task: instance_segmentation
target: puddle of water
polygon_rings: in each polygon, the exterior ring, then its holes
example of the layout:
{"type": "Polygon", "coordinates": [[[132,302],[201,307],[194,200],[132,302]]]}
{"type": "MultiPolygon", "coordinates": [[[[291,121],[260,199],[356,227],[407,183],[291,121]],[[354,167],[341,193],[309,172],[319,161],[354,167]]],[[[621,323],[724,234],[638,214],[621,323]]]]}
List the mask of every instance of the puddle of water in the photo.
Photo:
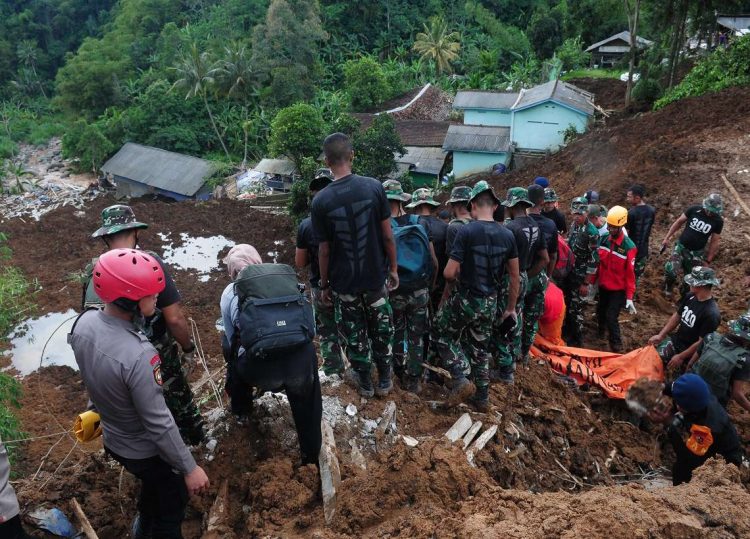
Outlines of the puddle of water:
{"type": "Polygon", "coordinates": [[[159,236],[164,244],[163,258],[166,263],[176,268],[195,271],[198,275],[201,282],[208,282],[211,272],[219,268],[218,254],[225,248],[234,246],[235,242],[221,235],[206,237],[191,237],[185,233],[180,233],[180,240],[182,244],[178,247],[174,247],[168,236],[160,233],[159,236]]]}
{"type": "Polygon", "coordinates": [[[12,366],[24,376],[33,372],[40,367],[40,358],[42,359],[41,366],[60,365],[65,365],[78,370],[72,349],[67,342],[67,334],[71,329],[77,313],[71,309],[64,313],[50,313],[44,316],[27,320],[18,325],[9,336],[11,347],[5,354],[12,356],[12,366]],[[40,357],[46,342],[47,343],[43,359],[40,357]]]}

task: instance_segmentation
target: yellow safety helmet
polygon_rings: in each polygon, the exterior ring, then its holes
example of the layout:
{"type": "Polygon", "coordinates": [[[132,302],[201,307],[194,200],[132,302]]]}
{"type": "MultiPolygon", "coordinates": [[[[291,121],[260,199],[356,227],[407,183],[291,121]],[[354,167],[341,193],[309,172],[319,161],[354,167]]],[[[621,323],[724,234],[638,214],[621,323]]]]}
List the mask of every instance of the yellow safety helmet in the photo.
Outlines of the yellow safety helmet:
{"type": "Polygon", "coordinates": [[[620,227],[624,226],[627,223],[628,211],[627,209],[621,206],[614,206],[607,212],[607,223],[610,225],[620,227]]]}
{"type": "Polygon", "coordinates": [[[76,437],[80,442],[88,442],[93,440],[102,434],[101,420],[100,415],[96,412],[90,410],[78,415],[75,421],[74,429],[76,437]]]}

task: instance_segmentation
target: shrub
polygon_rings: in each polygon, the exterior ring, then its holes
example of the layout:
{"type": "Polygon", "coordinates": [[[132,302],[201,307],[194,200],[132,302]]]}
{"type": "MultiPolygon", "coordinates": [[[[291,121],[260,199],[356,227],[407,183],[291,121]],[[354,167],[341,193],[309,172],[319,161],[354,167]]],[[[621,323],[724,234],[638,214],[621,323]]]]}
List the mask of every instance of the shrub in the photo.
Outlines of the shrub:
{"type": "Polygon", "coordinates": [[[344,65],[344,79],[345,87],[350,96],[352,107],[356,110],[365,110],[381,104],[388,97],[390,90],[386,77],[379,63],[371,57],[365,56],[357,60],[349,60],[344,65]]]}
{"type": "Polygon", "coordinates": [[[663,92],[662,88],[658,81],[650,78],[645,78],[639,80],[633,88],[632,93],[632,98],[636,103],[651,105],[662,96],[663,92]]]}
{"type": "Polygon", "coordinates": [[[271,132],[269,140],[269,149],[275,156],[286,156],[294,161],[298,168],[301,168],[302,157],[316,157],[320,152],[325,132],[325,124],[317,109],[310,105],[299,103],[280,110],[271,123],[271,132]]]}

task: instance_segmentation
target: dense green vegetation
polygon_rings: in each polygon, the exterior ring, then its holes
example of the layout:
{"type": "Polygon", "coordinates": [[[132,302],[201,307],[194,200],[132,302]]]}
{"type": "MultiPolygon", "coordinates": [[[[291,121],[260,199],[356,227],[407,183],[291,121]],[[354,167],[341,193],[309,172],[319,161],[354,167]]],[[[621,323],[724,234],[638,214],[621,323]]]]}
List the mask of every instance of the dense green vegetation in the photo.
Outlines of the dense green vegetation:
{"type": "MultiPolygon", "coordinates": [[[[591,58],[583,50],[590,44],[629,27],[624,0],[374,0],[370,2],[347,2],[336,0],[22,0],[8,0],[0,6],[0,97],[3,101],[0,130],[0,158],[13,157],[19,141],[39,143],[64,131],[64,153],[78,159],[81,170],[94,170],[127,140],[237,164],[284,151],[273,139],[273,124],[284,125],[285,109],[302,102],[314,110],[314,135],[334,129],[344,113],[377,109],[381,103],[429,81],[451,92],[464,88],[497,89],[526,87],[566,72],[585,74],[591,58]]],[[[643,100],[654,100],[672,85],[686,36],[696,36],[711,43],[715,29],[715,12],[750,11],[750,2],[738,0],[641,0],[639,34],[656,41],[641,65],[644,73],[636,93],[643,100]]],[[[290,154],[300,165],[302,157],[317,157],[309,144],[303,153],[290,154]]]]}

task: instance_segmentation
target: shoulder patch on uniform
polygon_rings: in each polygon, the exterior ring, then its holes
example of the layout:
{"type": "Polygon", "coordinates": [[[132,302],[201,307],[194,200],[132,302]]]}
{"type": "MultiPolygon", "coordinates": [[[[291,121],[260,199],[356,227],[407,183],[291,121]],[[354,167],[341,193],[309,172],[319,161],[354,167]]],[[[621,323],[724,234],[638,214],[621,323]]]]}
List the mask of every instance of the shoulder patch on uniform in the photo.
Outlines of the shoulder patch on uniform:
{"type": "Polygon", "coordinates": [[[160,356],[157,354],[152,357],[150,361],[150,365],[152,366],[154,379],[157,385],[162,386],[163,383],[161,371],[161,361],[160,356]]]}
{"type": "Polygon", "coordinates": [[[712,445],[714,441],[710,427],[693,424],[690,429],[690,436],[686,443],[686,447],[694,454],[698,456],[704,456],[712,445]]]}
{"type": "Polygon", "coordinates": [[[160,356],[157,354],[153,356],[150,361],[150,365],[153,366],[161,363],[160,356]]]}

